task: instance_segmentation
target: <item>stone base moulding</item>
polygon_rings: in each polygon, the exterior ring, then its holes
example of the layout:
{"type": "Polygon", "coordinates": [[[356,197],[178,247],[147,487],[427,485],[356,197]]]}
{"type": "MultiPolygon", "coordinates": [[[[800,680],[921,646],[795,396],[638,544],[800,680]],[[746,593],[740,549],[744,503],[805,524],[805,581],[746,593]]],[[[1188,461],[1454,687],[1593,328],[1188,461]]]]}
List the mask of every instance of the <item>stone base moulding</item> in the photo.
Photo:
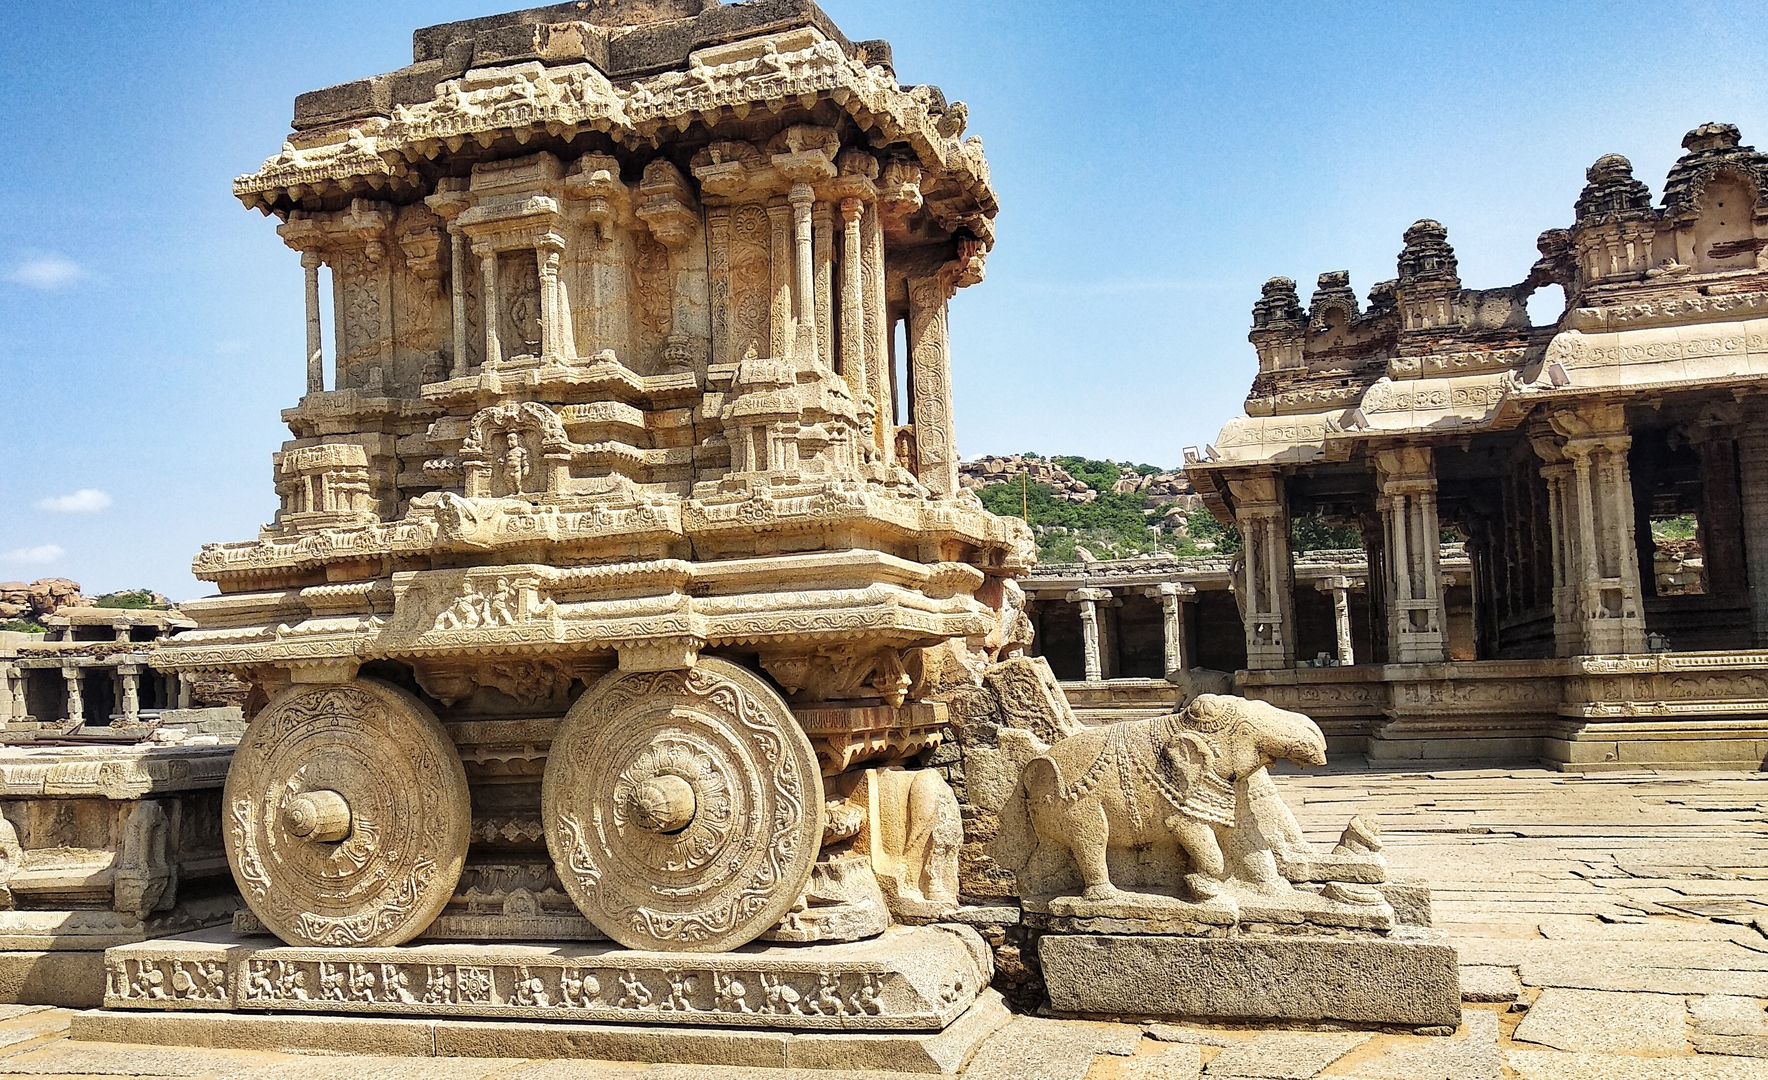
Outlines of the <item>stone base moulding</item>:
{"type": "Polygon", "coordinates": [[[762,1028],[721,1029],[694,1025],[693,1017],[678,1017],[678,1023],[650,1025],[361,1016],[321,1016],[101,1009],[80,1013],[72,1019],[70,1034],[75,1040],[152,1045],[420,1057],[515,1057],[830,1071],[831,1077],[866,1070],[927,1074],[958,1073],[983,1042],[1005,1025],[1011,1016],[997,991],[985,990],[941,1031],[785,1031],[762,1028]]]}
{"type": "Polygon", "coordinates": [[[629,950],[606,944],[431,944],[381,948],[289,947],[265,937],[245,938],[217,930],[113,948],[106,953],[104,1006],[116,1010],[254,1013],[260,1012],[536,1020],[802,1031],[939,1032],[958,1020],[986,988],[993,972],[990,952],[976,931],[964,926],[897,927],[870,941],[809,946],[753,945],[721,954],[681,954],[629,950]]]}
{"type": "Polygon", "coordinates": [[[1038,948],[1053,1011],[1069,1015],[1310,1022],[1326,1021],[1416,1027],[1459,1026],[1461,1006],[1456,951],[1438,931],[1405,931],[1381,938],[1251,934],[1214,938],[1161,935],[1045,935],[1038,948]]]}

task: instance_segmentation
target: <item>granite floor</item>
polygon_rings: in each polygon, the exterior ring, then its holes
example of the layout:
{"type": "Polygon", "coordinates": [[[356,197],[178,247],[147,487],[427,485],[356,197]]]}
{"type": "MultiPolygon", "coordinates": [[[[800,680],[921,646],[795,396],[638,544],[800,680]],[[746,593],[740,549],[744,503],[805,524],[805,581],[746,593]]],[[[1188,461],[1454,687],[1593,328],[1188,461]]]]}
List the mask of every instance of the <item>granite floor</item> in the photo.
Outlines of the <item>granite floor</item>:
{"type": "MultiPolygon", "coordinates": [[[[1281,777],[1279,783],[1314,840],[1330,841],[1353,813],[1380,819],[1396,875],[1426,879],[1435,889],[1435,919],[1457,943],[1463,966],[1464,1024],[1452,1038],[1354,1032],[1082,1023],[1021,1016],[982,1047],[964,1074],[972,1080],[1175,1080],[1182,1078],[1363,1078],[1369,1080],[1768,1080],[1768,774],[1612,773],[1584,778],[1541,770],[1469,770],[1414,773],[1339,771],[1281,777]]],[[[805,1075],[769,1070],[486,1059],[397,1059],[175,1049],[69,1042],[65,1010],[0,1008],[0,1075],[345,1079],[644,1076],[648,1080],[711,1076],[748,1080],[805,1075]]]]}

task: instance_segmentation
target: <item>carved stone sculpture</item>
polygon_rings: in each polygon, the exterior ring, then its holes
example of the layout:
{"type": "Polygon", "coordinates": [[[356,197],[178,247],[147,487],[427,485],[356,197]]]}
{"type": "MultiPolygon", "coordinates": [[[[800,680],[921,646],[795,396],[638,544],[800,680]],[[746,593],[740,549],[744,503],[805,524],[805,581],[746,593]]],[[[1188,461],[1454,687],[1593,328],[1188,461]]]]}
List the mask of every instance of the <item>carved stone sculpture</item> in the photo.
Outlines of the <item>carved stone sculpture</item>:
{"type": "MultiPolygon", "coordinates": [[[[303,256],[308,317],[306,386],[278,461],[282,513],[253,540],[205,547],[196,568],[222,595],[190,606],[198,626],[163,654],[180,671],[231,671],[252,685],[250,722],[225,791],[227,857],[251,912],[234,925],[252,944],[226,958],[237,1008],[534,1015],[582,1001],[586,1018],[684,1022],[717,1008],[780,1027],[841,1027],[844,1016],[935,1032],[982,1001],[987,954],[971,932],[924,970],[889,949],[839,951],[947,916],[955,906],[962,823],[953,792],[921,759],[942,740],[949,712],[910,672],[919,653],[955,641],[1006,649],[1026,623],[1014,579],[1033,559],[1028,528],[993,515],[957,484],[947,303],[980,278],[997,208],[979,143],[963,136],[965,110],[897,77],[805,0],[723,6],[711,0],[601,0],[421,29],[413,68],[368,80],[371,93],[304,95],[285,150],[234,186],[303,256]],[[563,940],[599,953],[595,963],[552,964],[523,942],[563,940]],[[906,315],[913,377],[891,364],[891,321],[906,315]],[[320,315],[320,268],[330,269],[337,334],[329,353],[320,315]],[[754,967],[729,955],[797,947],[805,959],[754,967]],[[445,963],[406,953],[472,940],[445,963]],[[907,403],[907,427],[879,422],[894,399],[907,403]],[[451,74],[436,56],[477,58],[451,74]]],[[[210,998],[168,990],[181,957],[134,954],[112,965],[122,1007],[210,998]]]]}

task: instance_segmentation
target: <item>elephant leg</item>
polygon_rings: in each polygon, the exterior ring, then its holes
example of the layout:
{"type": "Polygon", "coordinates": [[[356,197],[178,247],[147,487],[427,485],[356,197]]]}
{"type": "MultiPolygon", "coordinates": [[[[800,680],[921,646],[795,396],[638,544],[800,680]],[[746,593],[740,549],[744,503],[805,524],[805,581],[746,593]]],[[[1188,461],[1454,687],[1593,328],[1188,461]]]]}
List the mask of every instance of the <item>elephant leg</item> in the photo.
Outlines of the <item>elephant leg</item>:
{"type": "Polygon", "coordinates": [[[1074,857],[1084,887],[1083,896],[1088,899],[1108,899],[1118,894],[1111,882],[1107,859],[1109,824],[1104,806],[1097,799],[1084,799],[1071,805],[1064,817],[1067,826],[1065,842],[1074,857]]]}
{"type": "Polygon", "coordinates": [[[1188,860],[1188,870],[1184,878],[1187,889],[1194,898],[1201,900],[1219,895],[1225,872],[1225,859],[1214,828],[1206,822],[1180,814],[1167,820],[1188,860]]]}

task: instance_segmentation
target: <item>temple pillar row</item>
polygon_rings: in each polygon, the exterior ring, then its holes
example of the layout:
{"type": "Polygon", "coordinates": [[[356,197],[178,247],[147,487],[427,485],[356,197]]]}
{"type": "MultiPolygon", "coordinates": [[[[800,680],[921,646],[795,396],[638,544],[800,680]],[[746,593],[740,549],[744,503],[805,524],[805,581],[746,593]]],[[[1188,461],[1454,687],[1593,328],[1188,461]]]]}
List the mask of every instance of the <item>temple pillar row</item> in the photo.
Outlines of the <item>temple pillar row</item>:
{"type": "Polygon", "coordinates": [[[1235,582],[1246,636],[1248,669],[1288,668],[1294,665],[1293,570],[1286,496],[1281,477],[1273,472],[1228,481],[1235,503],[1235,515],[1242,533],[1241,571],[1235,582]]]}
{"type": "Polygon", "coordinates": [[[1632,436],[1627,432],[1624,408],[1608,405],[1555,414],[1548,419],[1556,437],[1535,437],[1536,448],[1550,464],[1544,469],[1558,540],[1555,544],[1555,640],[1560,655],[1600,655],[1644,652],[1645,630],[1638,549],[1635,540],[1635,513],[1628,459],[1632,436]]]}
{"type": "Polygon", "coordinates": [[[1408,447],[1376,454],[1377,506],[1382,519],[1387,561],[1387,611],[1389,663],[1433,663],[1447,660],[1443,595],[1440,564],[1440,527],[1438,519],[1433,455],[1429,449],[1408,447]]]}

